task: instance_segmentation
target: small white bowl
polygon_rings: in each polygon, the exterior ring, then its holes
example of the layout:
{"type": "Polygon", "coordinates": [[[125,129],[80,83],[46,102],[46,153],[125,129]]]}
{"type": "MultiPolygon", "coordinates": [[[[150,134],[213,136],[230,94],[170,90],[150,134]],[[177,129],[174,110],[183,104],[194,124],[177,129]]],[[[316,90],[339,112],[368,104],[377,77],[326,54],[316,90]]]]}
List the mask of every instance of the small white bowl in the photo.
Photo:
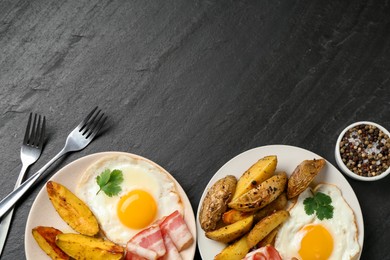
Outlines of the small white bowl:
{"type": "Polygon", "coordinates": [[[336,162],[340,169],[346,174],[352,178],[363,181],[375,181],[383,178],[390,174],[390,167],[384,172],[376,176],[369,177],[367,176],[361,176],[357,174],[352,171],[346,166],[342,160],[340,152],[340,147],[339,145],[343,137],[348,130],[353,127],[359,125],[363,124],[367,125],[371,125],[375,126],[388,136],[390,136],[390,135],[389,131],[380,125],[376,123],[368,121],[360,121],[352,124],[346,127],[340,134],[337,140],[335,150],[335,154],[336,162]]]}

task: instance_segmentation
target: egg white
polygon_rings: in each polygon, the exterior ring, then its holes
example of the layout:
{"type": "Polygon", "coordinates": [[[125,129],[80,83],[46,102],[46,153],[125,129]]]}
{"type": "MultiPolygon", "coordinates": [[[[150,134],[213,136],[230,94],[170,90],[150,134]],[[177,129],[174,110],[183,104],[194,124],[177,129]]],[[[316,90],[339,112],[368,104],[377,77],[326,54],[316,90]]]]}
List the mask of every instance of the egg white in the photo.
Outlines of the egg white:
{"type": "Polygon", "coordinates": [[[101,229],[106,237],[110,240],[121,245],[125,245],[134,235],[140,231],[139,229],[132,229],[122,224],[117,215],[117,206],[121,197],[133,190],[138,189],[147,191],[155,199],[157,206],[157,213],[154,221],[168,215],[176,210],[183,213],[183,206],[173,181],[167,174],[157,167],[147,161],[129,156],[120,155],[107,157],[100,160],[89,167],[80,180],[76,189],[76,195],[87,204],[98,220],[101,229]],[[122,190],[117,196],[109,197],[102,191],[97,194],[99,187],[95,178],[107,169],[112,170],[117,169],[122,171],[124,180],[120,186],[122,190]]]}
{"type": "Polygon", "coordinates": [[[314,192],[321,192],[331,197],[334,210],[332,219],[319,220],[315,214],[311,215],[307,215],[304,209],[303,201],[307,198],[313,196],[313,191],[309,188],[300,194],[296,202],[290,210],[290,218],[281,226],[275,239],[275,247],[279,252],[283,259],[290,259],[294,257],[301,259],[298,253],[302,237],[301,229],[310,224],[321,225],[327,229],[333,238],[333,250],[329,260],[350,259],[359,253],[360,247],[357,239],[358,232],[354,213],[342,196],[341,192],[337,186],[330,184],[320,184],[315,187],[314,192]]]}

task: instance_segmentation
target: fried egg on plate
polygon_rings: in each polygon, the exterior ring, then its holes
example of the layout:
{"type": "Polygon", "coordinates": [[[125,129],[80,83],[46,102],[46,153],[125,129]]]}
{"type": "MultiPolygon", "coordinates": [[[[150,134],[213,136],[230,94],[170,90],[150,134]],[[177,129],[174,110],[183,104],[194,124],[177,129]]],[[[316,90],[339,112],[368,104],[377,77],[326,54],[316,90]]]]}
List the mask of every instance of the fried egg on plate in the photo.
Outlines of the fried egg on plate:
{"type": "Polygon", "coordinates": [[[120,155],[104,158],[91,166],[86,170],[76,188],[76,195],[86,203],[92,211],[98,220],[101,229],[106,237],[113,242],[124,245],[137,233],[148,226],[155,221],[177,210],[183,214],[183,206],[179,195],[173,181],[164,171],[153,164],[141,158],[120,155]],[[106,168],[111,171],[116,169],[122,171],[123,175],[123,181],[120,185],[122,190],[117,196],[108,197],[102,190],[98,194],[99,188],[96,179],[106,168]]]}
{"type": "Polygon", "coordinates": [[[319,184],[314,190],[314,192],[321,192],[331,197],[332,201],[331,205],[334,207],[332,219],[319,220],[315,214],[307,215],[305,211],[303,201],[307,198],[313,196],[313,191],[309,188],[300,194],[296,202],[290,210],[290,217],[280,228],[275,240],[275,247],[279,252],[283,259],[290,259],[293,257],[304,260],[327,259],[333,259],[337,260],[346,259],[350,259],[359,253],[360,249],[358,242],[358,232],[353,211],[346,202],[342,196],[341,192],[337,186],[330,184],[319,184]]]}

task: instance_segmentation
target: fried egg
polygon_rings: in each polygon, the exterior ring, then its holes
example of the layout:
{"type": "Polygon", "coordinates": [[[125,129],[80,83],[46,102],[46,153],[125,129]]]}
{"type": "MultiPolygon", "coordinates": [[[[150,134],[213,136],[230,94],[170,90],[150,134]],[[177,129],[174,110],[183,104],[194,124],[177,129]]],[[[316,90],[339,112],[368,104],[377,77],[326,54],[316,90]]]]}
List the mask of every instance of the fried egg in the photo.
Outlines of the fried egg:
{"type": "Polygon", "coordinates": [[[124,245],[137,233],[159,219],[177,210],[183,214],[183,205],[172,178],[157,166],[143,159],[124,155],[106,157],[91,165],[83,175],[76,188],[76,195],[86,203],[97,218],[101,229],[106,237],[113,242],[124,245]],[[99,188],[96,179],[105,169],[122,171],[124,181],[120,184],[121,190],[118,195],[110,197],[101,191],[98,194],[99,188]]]}
{"type": "Polygon", "coordinates": [[[333,259],[337,260],[344,259],[350,259],[359,253],[360,249],[358,241],[358,232],[353,211],[342,196],[341,192],[337,186],[329,184],[319,184],[314,190],[314,192],[321,192],[330,196],[332,200],[331,204],[334,208],[332,218],[321,220],[317,218],[315,214],[310,215],[306,214],[303,203],[306,198],[313,196],[313,191],[309,188],[300,194],[296,202],[290,210],[290,218],[281,226],[275,239],[275,247],[279,252],[283,259],[290,259],[294,257],[302,260],[329,259],[333,259]]]}

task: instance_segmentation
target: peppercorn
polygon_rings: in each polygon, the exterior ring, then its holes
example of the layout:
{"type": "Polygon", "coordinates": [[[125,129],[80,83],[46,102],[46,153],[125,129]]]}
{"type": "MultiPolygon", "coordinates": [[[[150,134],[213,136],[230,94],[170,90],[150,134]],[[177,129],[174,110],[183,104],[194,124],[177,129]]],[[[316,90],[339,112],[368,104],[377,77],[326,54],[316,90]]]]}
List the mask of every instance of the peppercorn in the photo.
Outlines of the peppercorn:
{"type": "Polygon", "coordinates": [[[389,155],[390,141],[389,136],[384,133],[374,125],[362,124],[363,125],[358,125],[347,130],[342,139],[343,140],[340,144],[340,153],[342,160],[351,171],[361,176],[375,176],[379,175],[388,169],[390,165],[389,155]]]}

